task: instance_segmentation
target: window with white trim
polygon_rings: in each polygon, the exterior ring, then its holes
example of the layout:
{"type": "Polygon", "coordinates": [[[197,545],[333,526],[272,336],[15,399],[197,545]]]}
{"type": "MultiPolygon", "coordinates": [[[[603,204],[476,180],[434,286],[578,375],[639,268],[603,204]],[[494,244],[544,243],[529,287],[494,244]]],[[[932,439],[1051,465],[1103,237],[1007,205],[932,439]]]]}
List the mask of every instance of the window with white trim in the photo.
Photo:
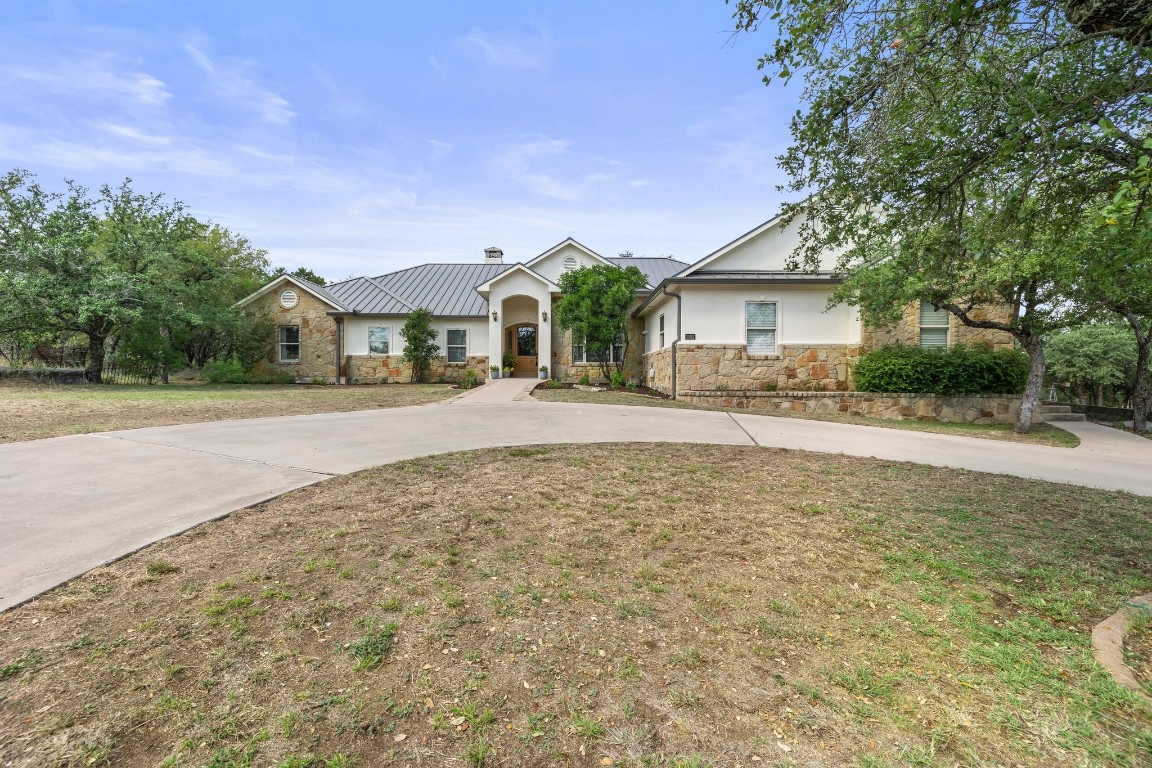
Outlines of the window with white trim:
{"type": "Polygon", "coordinates": [[[659,342],[657,349],[663,349],[665,342],[665,316],[662,312],[658,318],[659,342]]]}
{"type": "Polygon", "coordinates": [[[572,363],[598,363],[602,362],[615,363],[623,360],[624,354],[624,336],[620,333],[610,349],[597,353],[586,349],[583,343],[583,339],[576,340],[574,336],[572,347],[572,363]]]}
{"type": "Polygon", "coordinates": [[[390,355],[390,327],[369,327],[368,332],[369,354],[376,355],[390,355]]]}
{"type": "Polygon", "coordinates": [[[467,329],[448,329],[446,332],[446,363],[465,363],[467,360],[467,329]]]}
{"type": "Polygon", "coordinates": [[[949,313],[943,309],[937,310],[929,301],[922,301],[920,307],[920,316],[919,320],[920,332],[920,347],[948,347],[949,313]]]}
{"type": "Polygon", "coordinates": [[[775,354],[777,350],[776,340],[777,326],[777,302],[770,302],[748,301],[746,305],[746,346],[748,354],[775,354]]]}
{"type": "Polygon", "coordinates": [[[300,359],[300,330],[299,326],[280,326],[278,329],[278,359],[280,363],[297,363],[300,359]]]}

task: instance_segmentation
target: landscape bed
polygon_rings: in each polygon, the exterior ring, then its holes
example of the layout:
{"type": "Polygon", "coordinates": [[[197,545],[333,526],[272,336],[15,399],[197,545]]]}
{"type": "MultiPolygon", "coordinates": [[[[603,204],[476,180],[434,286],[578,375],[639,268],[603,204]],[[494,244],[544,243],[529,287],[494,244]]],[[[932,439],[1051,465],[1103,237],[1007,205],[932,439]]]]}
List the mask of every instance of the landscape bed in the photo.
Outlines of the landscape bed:
{"type": "Polygon", "coordinates": [[[1152,753],[1152,713],[1091,660],[1090,628],[1131,596],[1152,591],[1152,499],[916,465],[770,449],[666,445],[524,447],[434,456],[333,479],[200,527],[88,574],[0,618],[0,765],[236,766],[383,765],[854,766],[1147,765],[1152,753]]]}

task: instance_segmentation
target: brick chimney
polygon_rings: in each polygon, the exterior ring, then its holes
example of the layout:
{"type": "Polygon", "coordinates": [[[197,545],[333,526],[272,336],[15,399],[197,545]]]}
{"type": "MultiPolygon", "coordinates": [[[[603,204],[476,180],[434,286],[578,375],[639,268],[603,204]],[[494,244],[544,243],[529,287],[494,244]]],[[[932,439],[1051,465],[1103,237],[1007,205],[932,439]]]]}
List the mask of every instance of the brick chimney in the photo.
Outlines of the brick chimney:
{"type": "Polygon", "coordinates": [[[485,249],[484,254],[485,254],[484,263],[487,264],[503,264],[503,251],[497,247],[490,247],[485,249]]]}

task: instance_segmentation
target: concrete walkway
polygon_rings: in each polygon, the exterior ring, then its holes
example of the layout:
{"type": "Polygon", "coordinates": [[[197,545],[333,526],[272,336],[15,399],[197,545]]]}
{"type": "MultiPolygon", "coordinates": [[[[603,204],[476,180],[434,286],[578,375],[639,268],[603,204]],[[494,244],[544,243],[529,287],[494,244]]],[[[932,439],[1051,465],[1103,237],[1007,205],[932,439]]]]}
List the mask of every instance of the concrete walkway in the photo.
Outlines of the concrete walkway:
{"type": "Polygon", "coordinates": [[[0,445],[0,610],[16,605],[98,565],[213,518],[331,476],[414,457],[451,451],[538,443],[679,442],[781,447],[955,467],[1152,495],[1152,442],[1098,425],[1068,423],[1084,442],[1075,450],[880,428],[711,411],[537,402],[526,395],[533,379],[495,380],[448,402],[409,408],[216,422],[124,431],[0,445]]]}

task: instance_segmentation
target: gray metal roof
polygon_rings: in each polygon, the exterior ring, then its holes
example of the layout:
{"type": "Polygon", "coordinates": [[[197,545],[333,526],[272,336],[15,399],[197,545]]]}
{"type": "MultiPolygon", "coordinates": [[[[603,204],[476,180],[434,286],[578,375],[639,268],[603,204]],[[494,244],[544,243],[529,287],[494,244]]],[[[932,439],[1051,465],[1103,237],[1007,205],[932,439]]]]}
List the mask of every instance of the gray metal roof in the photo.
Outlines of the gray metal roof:
{"type": "Polygon", "coordinates": [[[475,288],[516,265],[513,264],[452,264],[432,263],[374,277],[361,277],[329,285],[328,290],[347,308],[363,314],[406,314],[417,308],[426,308],[435,316],[463,317],[470,316],[480,317],[486,314],[488,305],[486,300],[476,292],[475,288]]]}
{"type": "Polygon", "coordinates": [[[666,278],[678,273],[690,265],[668,257],[607,257],[606,260],[620,267],[635,266],[644,274],[649,286],[656,286],[666,278]]]}
{"type": "Polygon", "coordinates": [[[828,272],[777,271],[759,270],[739,270],[717,271],[701,270],[670,282],[677,283],[706,282],[750,282],[776,284],[817,284],[843,281],[842,277],[836,273],[828,272]]]}
{"type": "Polygon", "coordinates": [[[337,297],[325,287],[294,275],[290,275],[291,278],[298,281],[306,286],[310,290],[334,306],[340,308],[344,306],[340,299],[337,297]]]}

